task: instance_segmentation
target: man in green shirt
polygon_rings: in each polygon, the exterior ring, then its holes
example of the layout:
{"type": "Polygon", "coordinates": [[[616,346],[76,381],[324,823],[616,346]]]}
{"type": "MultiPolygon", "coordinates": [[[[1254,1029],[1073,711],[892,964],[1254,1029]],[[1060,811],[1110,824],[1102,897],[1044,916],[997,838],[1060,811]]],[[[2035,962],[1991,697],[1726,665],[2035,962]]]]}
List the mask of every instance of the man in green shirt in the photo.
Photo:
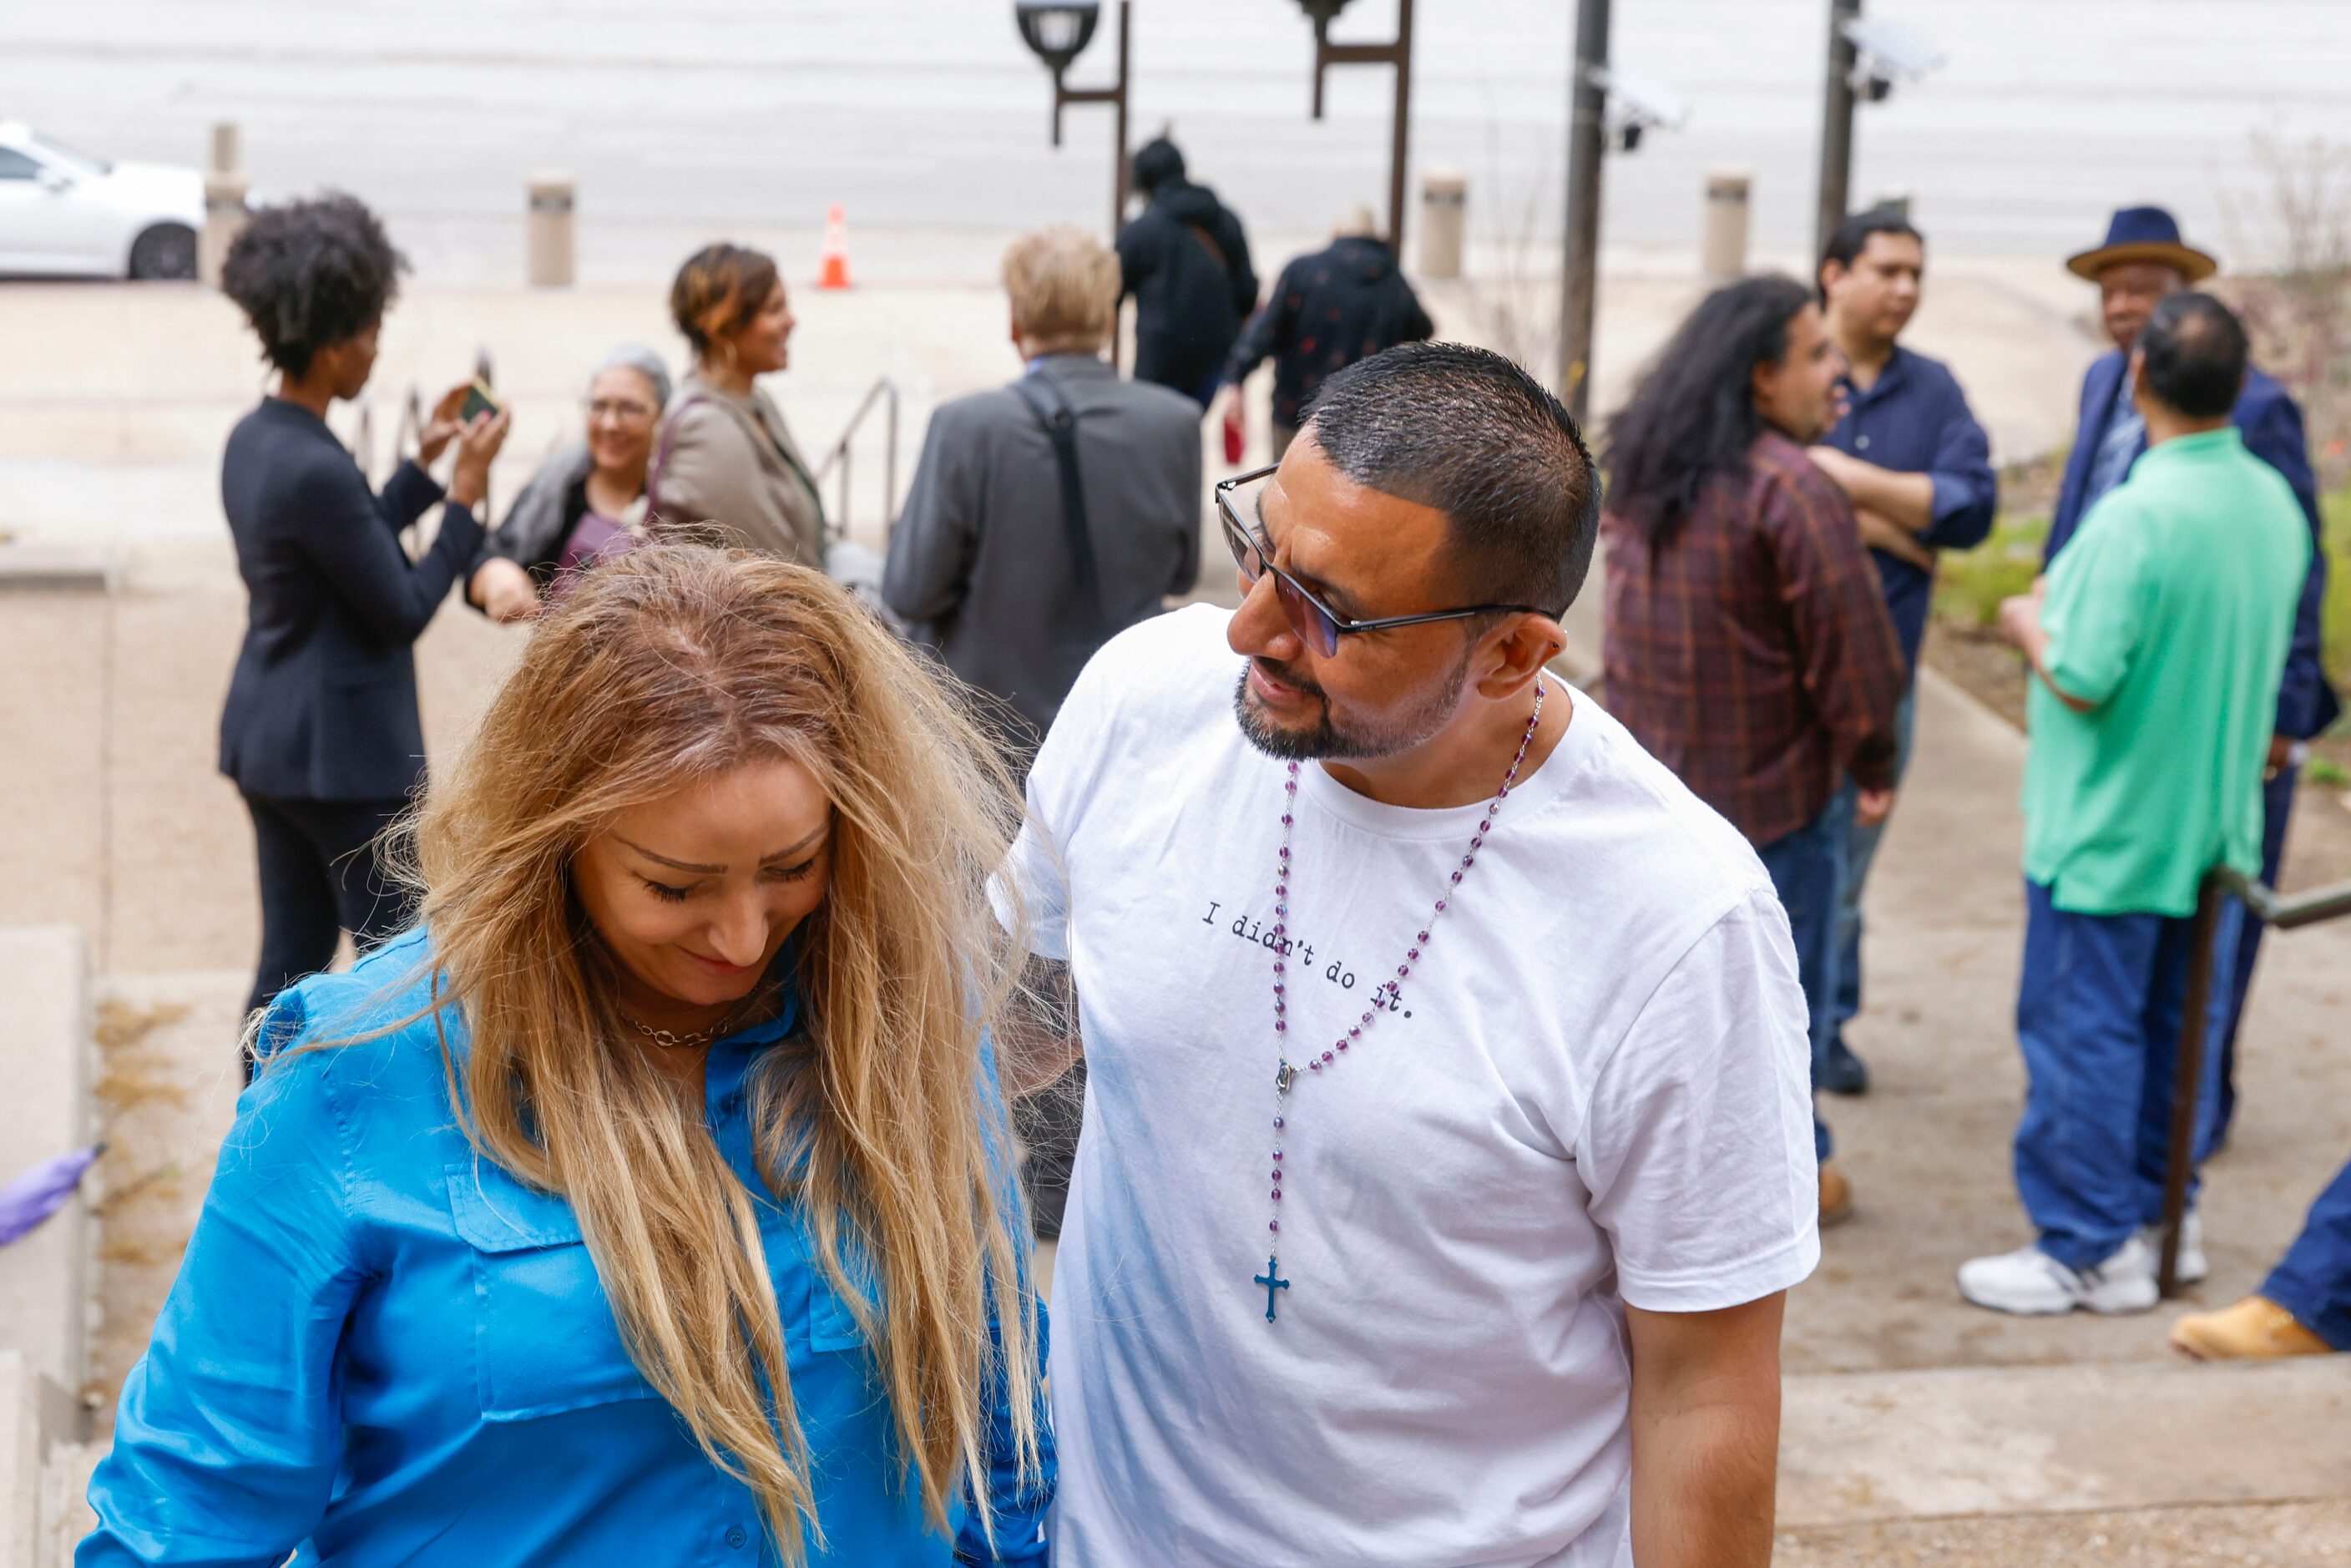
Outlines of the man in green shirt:
{"type": "MultiPolygon", "coordinates": [[[[2285,480],[2246,450],[2230,418],[2248,362],[2243,328],[2218,299],[2183,290],[2162,300],[2143,329],[2127,370],[2150,445],[2125,482],[2095,505],[2043,585],[2001,607],[2001,630],[2032,663],[2024,810],[2028,920],[2017,1023],[2030,1084],[2014,1150],[2015,1176],[2038,1241],[2015,1252],[1971,1260],[1959,1270],[1961,1293],[1978,1305],[2017,1313],[2147,1311],[2158,1298],[2151,1227],[2159,1218],[2175,1053],[2181,1030],[2192,915],[2202,874],[2218,862],[2256,874],[2262,862],[2262,780],[2280,679],[2310,551],[2307,525],[2285,480]]],[[[2226,904],[2212,972],[2229,977],[2241,910],[2226,904]]],[[[2215,1099],[2210,1082],[2199,1086],[2199,1148],[2215,1099]]],[[[2181,1260],[2184,1277],[2201,1273],[2200,1236],[2181,1260]]],[[[2229,1013],[2224,978],[2210,1001],[2213,1028],[2229,1013]]]]}

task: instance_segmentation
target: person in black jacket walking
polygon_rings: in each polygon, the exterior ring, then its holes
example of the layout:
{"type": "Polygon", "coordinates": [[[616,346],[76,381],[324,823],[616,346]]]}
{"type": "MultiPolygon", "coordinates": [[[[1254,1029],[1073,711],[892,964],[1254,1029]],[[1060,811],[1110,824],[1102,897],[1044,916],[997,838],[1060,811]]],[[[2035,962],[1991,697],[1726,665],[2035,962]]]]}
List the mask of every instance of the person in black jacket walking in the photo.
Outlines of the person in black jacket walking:
{"type": "Polygon", "coordinates": [[[1241,222],[1207,187],[1188,182],[1181,152],[1163,135],[1134,153],[1132,179],[1149,202],[1144,211],[1124,227],[1116,241],[1124,292],[1137,298],[1135,379],[1170,386],[1206,408],[1217,386],[1228,354],[1244,321],[1257,306],[1258,286],[1241,222]]]}
{"type": "Polygon", "coordinates": [[[350,196],[336,194],[258,211],[225,256],[221,287],[248,317],[280,386],[231,432],[223,464],[223,502],[249,597],[248,622],[221,721],[219,768],[242,792],[255,826],[263,919],[262,948],[249,1008],[263,1008],[287,984],[330,963],[340,929],[366,948],[399,928],[406,914],[381,862],[381,835],[422,782],[424,764],[412,647],[483,540],[475,513],[509,420],[505,411],[460,424],[465,384],[443,397],[421,437],[418,460],[402,464],[378,496],[324,421],[329,404],[363,390],[376,360],[378,329],[404,263],[372,214],[350,196]],[[398,536],[444,494],[423,470],[455,440],[459,448],[437,535],[420,560],[408,559],[398,536]]]}
{"type": "Polygon", "coordinates": [[[1406,341],[1432,338],[1435,325],[1400,269],[1394,249],[1377,235],[1369,209],[1357,205],[1333,228],[1334,241],[1322,250],[1298,257],[1285,267],[1265,303],[1249,319],[1231,350],[1210,419],[1220,423],[1240,396],[1240,383],[1270,355],[1274,361],[1271,457],[1279,462],[1301,423],[1301,409],[1323,380],[1342,368],[1406,341]]]}

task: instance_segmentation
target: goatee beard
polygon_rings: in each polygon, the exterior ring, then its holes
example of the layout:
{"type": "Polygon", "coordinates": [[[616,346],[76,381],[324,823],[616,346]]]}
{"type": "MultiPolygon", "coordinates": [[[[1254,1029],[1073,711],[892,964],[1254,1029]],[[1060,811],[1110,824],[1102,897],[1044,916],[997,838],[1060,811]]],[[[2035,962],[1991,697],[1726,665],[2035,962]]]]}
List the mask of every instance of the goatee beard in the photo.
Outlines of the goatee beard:
{"type": "Polygon", "coordinates": [[[1421,705],[1373,733],[1348,733],[1334,723],[1328,695],[1312,684],[1287,674],[1276,677],[1313,697],[1321,707],[1317,721],[1303,729],[1292,730],[1275,727],[1251,700],[1246,665],[1235,690],[1234,707],[1238,728],[1253,747],[1274,758],[1286,761],[1333,761],[1367,760],[1395,755],[1421,745],[1443,727],[1458,708],[1469,661],[1466,651],[1452,676],[1421,705]]]}

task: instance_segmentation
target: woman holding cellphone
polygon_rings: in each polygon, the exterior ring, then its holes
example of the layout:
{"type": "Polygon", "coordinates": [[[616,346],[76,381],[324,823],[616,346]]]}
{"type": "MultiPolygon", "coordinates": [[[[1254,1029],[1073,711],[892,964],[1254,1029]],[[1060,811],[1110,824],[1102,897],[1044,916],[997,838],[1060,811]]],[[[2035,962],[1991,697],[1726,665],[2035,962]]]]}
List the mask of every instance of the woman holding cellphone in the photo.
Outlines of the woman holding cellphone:
{"type": "Polygon", "coordinates": [[[364,951],[403,923],[402,905],[380,862],[381,837],[423,779],[424,760],[412,649],[481,543],[475,512],[509,423],[504,411],[460,423],[468,387],[454,387],[436,405],[413,462],[403,462],[378,496],[325,422],[331,402],[358,397],[375,366],[379,329],[404,263],[369,209],[341,194],[258,210],[225,256],[221,287],[249,319],[278,384],[232,432],[224,457],[221,494],[249,599],[248,622],[220,724],[219,768],[239,787],[255,826],[262,913],[262,947],[249,1008],[265,1007],[286,985],[330,963],[342,930],[364,951]],[[430,507],[445,499],[437,533],[421,559],[410,561],[398,537],[430,507]],[[459,450],[446,493],[424,471],[455,441],[459,450]]]}

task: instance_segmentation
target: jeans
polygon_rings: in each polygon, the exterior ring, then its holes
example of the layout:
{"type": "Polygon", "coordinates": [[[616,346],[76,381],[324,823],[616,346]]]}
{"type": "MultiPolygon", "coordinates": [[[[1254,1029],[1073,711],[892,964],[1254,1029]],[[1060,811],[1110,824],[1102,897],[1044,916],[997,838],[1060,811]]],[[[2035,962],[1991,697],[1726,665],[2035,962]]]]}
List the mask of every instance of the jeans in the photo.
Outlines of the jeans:
{"type": "Polygon", "coordinates": [[[2302,1232],[2258,1292],[2284,1308],[2336,1352],[2351,1352],[2351,1166],[2346,1166],[2312,1207],[2302,1232]]]}
{"type": "MultiPolygon", "coordinates": [[[[2249,993],[2262,932],[2262,923],[2248,919],[2240,937],[2231,990],[2231,1004],[2221,1045],[2214,1147],[2225,1141],[2235,1110],[2234,1064],[2237,1040],[2242,1012],[2249,993]]],[[[2278,879],[2288,821],[2294,800],[2298,769],[2287,768],[2265,783],[2263,790],[2264,822],[2262,880],[2274,888],[2278,879]]]]}
{"type": "MultiPolygon", "coordinates": [[[[1816,1069],[1845,1025],[1860,1013],[1862,1003],[1861,943],[1864,922],[1862,907],[1864,890],[1886,822],[1865,825],[1855,821],[1849,830],[1838,895],[1834,937],[1838,956],[1833,1024],[1816,1044],[1816,1069]]],[[[1912,753],[1915,710],[1915,683],[1904,695],[1896,710],[1896,782],[1898,789],[1912,753]]],[[[1840,785],[1839,797],[1849,815],[1857,802],[1858,787],[1848,775],[1840,785]]]]}
{"type": "MultiPolygon", "coordinates": [[[[1842,864],[1851,821],[1851,802],[1836,796],[1812,822],[1756,849],[1787,914],[1808,1014],[1812,1058],[1817,1073],[1828,1032],[1834,1029],[1833,1005],[1836,990],[1835,912],[1842,864]]],[[[1829,1131],[1814,1113],[1816,1157],[1825,1161],[1834,1148],[1829,1131]]]]}
{"type": "MultiPolygon", "coordinates": [[[[2175,1067],[2182,1029],[2192,920],[2152,914],[2085,915],[2055,909],[2048,887],[2027,882],[2028,917],[2016,1027],[2028,1074],[2026,1103],[2014,1142],[2015,1181],[2043,1251],[2072,1268],[2089,1269],[2107,1259],[2142,1226],[2161,1218],[2175,1067]]],[[[2199,1165],[2210,1148],[2220,1067],[2219,1036],[2225,1021],[2241,907],[2227,901],[2216,929],[2194,1158],[2199,1165]]]]}

